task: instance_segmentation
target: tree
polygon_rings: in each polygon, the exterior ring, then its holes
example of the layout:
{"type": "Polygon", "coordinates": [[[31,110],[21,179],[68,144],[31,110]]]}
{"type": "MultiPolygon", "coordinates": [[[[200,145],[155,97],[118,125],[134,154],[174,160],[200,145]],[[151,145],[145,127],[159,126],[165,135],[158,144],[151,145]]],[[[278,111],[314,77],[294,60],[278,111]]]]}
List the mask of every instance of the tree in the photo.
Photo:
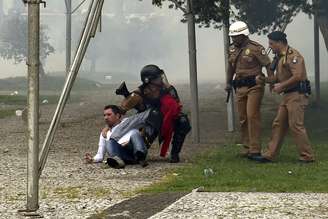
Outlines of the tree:
{"type": "MultiPolygon", "coordinates": [[[[315,12],[317,14],[319,26],[324,39],[327,50],[328,50],[328,1],[324,0],[315,0],[311,1],[307,0],[231,0],[231,8],[228,13],[224,8],[224,2],[228,0],[193,0],[193,10],[195,14],[195,22],[201,27],[208,27],[212,26],[216,28],[221,28],[224,18],[230,15],[231,20],[242,20],[248,23],[251,33],[265,33],[281,27],[286,23],[290,23],[295,16],[300,12],[304,12],[311,17],[315,12]]],[[[186,0],[152,0],[153,4],[161,7],[163,2],[167,1],[174,2],[182,6],[186,4],[186,0]]],[[[171,4],[169,8],[179,8],[171,4]]],[[[182,19],[183,23],[186,20],[182,19]]]]}
{"type": "MultiPolygon", "coordinates": [[[[13,60],[15,64],[21,63],[22,61],[26,60],[27,54],[27,18],[14,13],[3,17],[3,19],[0,25],[0,56],[4,59],[13,60]]],[[[47,26],[43,25],[41,26],[40,43],[40,59],[41,63],[40,68],[40,75],[43,76],[44,72],[42,64],[50,54],[55,52],[54,47],[48,42],[49,38],[46,33],[47,29],[47,26]]]]}
{"type": "Polygon", "coordinates": [[[324,39],[327,51],[328,51],[328,2],[324,0],[316,0],[315,2],[314,11],[317,15],[318,19],[318,23],[319,27],[324,39]]]}
{"type": "Polygon", "coordinates": [[[292,20],[299,12],[303,12],[307,14],[311,17],[313,14],[317,14],[319,27],[325,42],[326,48],[328,51],[328,1],[322,0],[315,0],[311,1],[305,0],[278,0],[274,1],[268,0],[233,0],[234,5],[238,10],[238,18],[246,21],[250,26],[251,32],[266,33],[280,27],[285,23],[290,23],[292,20]]]}

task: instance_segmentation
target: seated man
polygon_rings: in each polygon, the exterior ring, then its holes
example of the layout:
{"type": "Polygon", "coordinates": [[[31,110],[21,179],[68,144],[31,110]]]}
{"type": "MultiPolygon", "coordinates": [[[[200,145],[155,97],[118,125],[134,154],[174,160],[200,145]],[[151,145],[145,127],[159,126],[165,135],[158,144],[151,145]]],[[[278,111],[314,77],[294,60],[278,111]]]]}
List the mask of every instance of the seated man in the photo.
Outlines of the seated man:
{"type": "Polygon", "coordinates": [[[109,105],[104,107],[104,119],[106,123],[107,127],[102,130],[99,141],[99,146],[97,154],[92,158],[90,154],[86,154],[86,159],[88,163],[95,162],[101,162],[104,158],[106,151],[110,156],[107,160],[108,165],[115,168],[124,168],[125,163],[140,163],[143,167],[147,166],[147,162],[145,161],[147,153],[147,148],[141,135],[138,129],[144,126],[150,126],[146,121],[145,123],[145,118],[149,115],[149,111],[145,111],[144,113],[129,117],[122,120],[122,115],[120,110],[118,106],[114,105],[109,105]],[[115,136],[121,136],[116,140],[111,138],[115,130],[115,136]]]}

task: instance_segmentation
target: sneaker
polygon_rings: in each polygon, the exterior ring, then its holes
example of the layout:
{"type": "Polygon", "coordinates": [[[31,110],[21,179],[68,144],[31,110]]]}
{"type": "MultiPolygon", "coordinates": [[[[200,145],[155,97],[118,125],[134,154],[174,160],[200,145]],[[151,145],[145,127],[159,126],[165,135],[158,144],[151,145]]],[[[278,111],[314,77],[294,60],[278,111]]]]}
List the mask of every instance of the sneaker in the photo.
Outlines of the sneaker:
{"type": "Polygon", "coordinates": [[[124,162],[120,157],[116,156],[112,157],[107,158],[107,162],[108,166],[109,166],[116,169],[121,169],[125,167],[125,163],[124,162]]]}

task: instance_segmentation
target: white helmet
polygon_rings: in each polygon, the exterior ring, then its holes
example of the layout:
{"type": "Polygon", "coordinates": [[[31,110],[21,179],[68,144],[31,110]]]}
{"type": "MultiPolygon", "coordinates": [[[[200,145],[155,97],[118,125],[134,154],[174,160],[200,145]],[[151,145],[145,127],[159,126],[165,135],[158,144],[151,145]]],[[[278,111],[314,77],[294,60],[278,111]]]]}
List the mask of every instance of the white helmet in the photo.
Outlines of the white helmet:
{"type": "Polygon", "coordinates": [[[230,25],[229,30],[229,36],[233,36],[242,35],[248,36],[249,35],[249,31],[248,27],[246,23],[241,21],[238,21],[234,22],[234,23],[230,25]]]}

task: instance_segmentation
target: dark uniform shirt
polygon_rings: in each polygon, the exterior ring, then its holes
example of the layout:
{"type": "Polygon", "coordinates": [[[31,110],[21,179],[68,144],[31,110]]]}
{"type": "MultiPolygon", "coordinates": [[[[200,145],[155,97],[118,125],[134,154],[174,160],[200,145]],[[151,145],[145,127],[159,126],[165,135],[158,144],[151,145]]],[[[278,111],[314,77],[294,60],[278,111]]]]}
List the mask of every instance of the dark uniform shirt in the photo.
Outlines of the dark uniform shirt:
{"type": "Polygon", "coordinates": [[[160,100],[162,96],[166,94],[170,94],[177,102],[180,102],[176,89],[171,85],[169,84],[164,84],[164,86],[160,89],[155,89],[159,87],[156,86],[154,90],[153,88],[152,90],[150,86],[144,86],[142,85],[137,89],[132,92],[131,95],[126,98],[122,101],[121,106],[120,106],[123,111],[129,111],[130,109],[137,108],[138,111],[141,112],[149,108],[159,108],[160,106],[160,100]]]}
{"type": "Polygon", "coordinates": [[[245,77],[250,76],[258,75],[262,73],[262,67],[269,65],[271,61],[266,52],[263,46],[258,43],[248,39],[243,44],[240,48],[233,45],[229,47],[229,62],[233,68],[236,75],[236,79],[245,77]]]}

